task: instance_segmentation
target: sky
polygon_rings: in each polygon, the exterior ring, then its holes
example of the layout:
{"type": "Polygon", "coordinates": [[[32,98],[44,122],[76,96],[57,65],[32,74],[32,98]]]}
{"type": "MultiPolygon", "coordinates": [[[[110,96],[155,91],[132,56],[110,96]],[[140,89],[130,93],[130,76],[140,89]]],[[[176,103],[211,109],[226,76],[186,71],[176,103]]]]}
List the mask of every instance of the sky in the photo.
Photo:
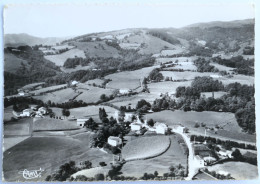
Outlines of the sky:
{"type": "Polygon", "coordinates": [[[57,37],[76,36],[89,33],[98,32],[117,30],[128,28],[161,28],[170,27],[179,28],[191,24],[200,22],[221,21],[241,20],[243,19],[254,18],[254,9],[253,5],[248,3],[230,4],[184,4],[170,4],[158,5],[152,4],[127,4],[86,5],[81,4],[75,5],[23,5],[14,5],[5,7],[4,12],[4,34],[17,33],[26,33],[34,36],[43,37],[57,37]]]}

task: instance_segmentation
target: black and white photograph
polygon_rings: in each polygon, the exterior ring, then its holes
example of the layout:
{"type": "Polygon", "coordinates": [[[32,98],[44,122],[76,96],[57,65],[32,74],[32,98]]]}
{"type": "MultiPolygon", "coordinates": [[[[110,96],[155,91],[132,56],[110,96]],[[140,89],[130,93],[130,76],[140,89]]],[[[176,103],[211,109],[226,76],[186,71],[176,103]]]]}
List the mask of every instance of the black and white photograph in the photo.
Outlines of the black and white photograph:
{"type": "Polygon", "coordinates": [[[6,4],[3,8],[3,63],[2,150],[2,182],[57,182],[130,181],[231,180],[258,180],[256,114],[255,105],[255,5],[247,1],[240,3],[184,3],[127,3],[121,2],[116,3],[56,4],[47,3],[21,4],[6,4]]]}

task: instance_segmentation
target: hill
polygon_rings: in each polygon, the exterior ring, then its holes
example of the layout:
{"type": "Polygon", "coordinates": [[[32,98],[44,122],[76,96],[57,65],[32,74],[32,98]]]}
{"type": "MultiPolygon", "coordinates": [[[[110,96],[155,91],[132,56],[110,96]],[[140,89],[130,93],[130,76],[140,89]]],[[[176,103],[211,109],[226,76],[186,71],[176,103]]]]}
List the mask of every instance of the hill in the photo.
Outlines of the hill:
{"type": "Polygon", "coordinates": [[[25,45],[33,46],[34,45],[41,45],[39,44],[46,45],[53,45],[62,41],[68,38],[60,38],[54,37],[42,38],[33,36],[23,33],[19,34],[5,34],[4,37],[4,46],[7,47],[15,47],[25,45]]]}

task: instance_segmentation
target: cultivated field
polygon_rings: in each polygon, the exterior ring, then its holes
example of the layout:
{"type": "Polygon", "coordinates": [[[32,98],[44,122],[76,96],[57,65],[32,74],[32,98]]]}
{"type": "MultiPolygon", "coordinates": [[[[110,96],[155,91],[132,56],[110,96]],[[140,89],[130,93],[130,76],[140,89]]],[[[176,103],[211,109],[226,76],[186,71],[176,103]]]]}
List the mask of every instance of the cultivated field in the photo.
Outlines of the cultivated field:
{"type": "Polygon", "coordinates": [[[103,94],[106,94],[104,95],[109,96],[113,94],[114,92],[114,90],[112,89],[107,89],[86,85],[86,88],[84,89],[79,89],[76,91],[81,92],[83,93],[79,95],[79,96],[74,99],[77,100],[82,100],[83,102],[90,103],[94,103],[99,101],[100,100],[100,96],[103,94]]]}
{"type": "Polygon", "coordinates": [[[33,124],[33,130],[36,131],[37,131],[56,130],[70,130],[77,129],[79,128],[76,123],[76,121],[61,120],[57,119],[49,118],[40,118],[36,120],[35,120],[33,124]]]}
{"type": "Polygon", "coordinates": [[[106,57],[104,58],[111,57],[120,57],[119,51],[115,48],[106,44],[105,41],[97,41],[93,42],[73,42],[74,45],[78,47],[77,48],[81,50],[81,51],[85,51],[87,56],[90,57],[106,57]]]}
{"type": "Polygon", "coordinates": [[[34,96],[35,99],[37,99],[41,100],[46,103],[50,100],[51,102],[58,103],[63,103],[69,101],[69,100],[74,98],[75,96],[79,95],[79,91],[75,91],[71,88],[68,88],[60,90],[53,92],[47,93],[40,96],[34,96]]]}
{"type": "Polygon", "coordinates": [[[165,71],[161,71],[161,73],[162,73],[164,77],[172,77],[173,80],[192,80],[196,77],[198,76],[201,77],[205,76],[212,77],[218,79],[218,80],[222,78],[222,77],[217,75],[217,73],[206,72],[202,73],[198,72],[191,72],[187,71],[181,72],[165,71]]]}
{"type": "Polygon", "coordinates": [[[92,133],[82,133],[82,134],[69,137],[57,137],[53,136],[49,137],[33,137],[29,138],[13,147],[6,152],[4,152],[3,159],[3,164],[4,178],[9,181],[25,181],[22,175],[17,172],[22,171],[25,169],[32,170],[43,168],[45,172],[42,172],[42,177],[35,180],[29,180],[32,181],[44,181],[47,175],[52,174],[63,164],[72,160],[77,163],[79,162],[88,160],[92,162],[93,167],[97,167],[100,161],[104,161],[109,165],[110,161],[112,161],[112,156],[101,151],[96,149],[89,148],[89,144],[92,133]]]}
{"type": "Polygon", "coordinates": [[[175,54],[179,54],[183,52],[184,50],[180,47],[174,46],[176,47],[172,50],[162,50],[160,55],[163,56],[170,56],[175,54]]]}
{"type": "Polygon", "coordinates": [[[230,72],[236,68],[233,68],[222,65],[219,64],[214,62],[211,62],[210,65],[212,65],[220,71],[223,71],[230,72]]]}
{"type": "Polygon", "coordinates": [[[63,66],[63,65],[68,58],[73,58],[77,57],[86,58],[84,51],[83,51],[79,49],[73,48],[75,49],[72,49],[63,53],[54,55],[48,55],[44,56],[45,58],[46,59],[54,63],[58,66],[63,66]]]}
{"type": "Polygon", "coordinates": [[[136,43],[121,43],[119,44],[122,49],[134,49],[135,50],[139,48],[140,46],[140,44],[136,43]]]}
{"type": "Polygon", "coordinates": [[[152,118],[153,119],[160,122],[164,122],[171,127],[177,124],[181,124],[189,129],[192,134],[205,135],[205,128],[203,127],[196,128],[193,126],[197,123],[205,123],[207,128],[214,128],[217,124],[224,129],[215,129],[212,131],[207,129],[207,136],[217,137],[225,139],[229,139],[237,141],[243,141],[248,142],[255,143],[256,139],[256,136],[251,134],[243,133],[241,128],[238,126],[237,122],[233,113],[217,112],[206,111],[202,112],[197,112],[193,111],[185,112],[180,110],[172,111],[167,110],[150,114],[147,114],[146,117],[148,119],[152,118]]]}
{"type": "Polygon", "coordinates": [[[128,162],[124,164],[121,171],[122,171],[124,176],[128,176],[141,177],[145,172],[148,173],[154,173],[154,171],[158,171],[160,177],[161,176],[165,173],[169,172],[169,167],[172,165],[176,166],[176,165],[180,164],[185,167],[187,166],[187,157],[184,153],[184,151],[178,142],[178,139],[182,139],[180,136],[176,135],[173,135],[169,136],[171,140],[171,144],[169,148],[166,152],[161,155],[157,157],[145,160],[140,160],[128,162]]]}
{"type": "Polygon", "coordinates": [[[62,89],[68,85],[66,84],[60,84],[62,85],[57,85],[44,88],[39,89],[37,90],[31,91],[29,92],[37,95],[43,93],[49,93],[47,92],[52,91],[62,89]]]}
{"type": "Polygon", "coordinates": [[[233,177],[237,180],[246,180],[257,179],[258,177],[258,171],[257,166],[253,165],[243,162],[226,162],[226,163],[214,165],[215,166],[210,166],[207,168],[211,171],[216,171],[217,173],[220,171],[224,171],[230,173],[232,177],[233,177]]]}
{"type": "Polygon", "coordinates": [[[224,77],[220,78],[220,82],[221,80],[224,85],[228,85],[228,84],[237,82],[243,84],[250,85],[254,85],[255,81],[254,83],[255,80],[254,77],[250,76],[243,75],[237,74],[239,75],[233,75],[233,77],[231,78],[224,77]]]}
{"type": "Polygon", "coordinates": [[[143,77],[147,77],[149,74],[156,66],[151,66],[153,67],[148,67],[137,70],[132,71],[128,71],[120,72],[108,75],[104,78],[109,79],[113,80],[106,85],[107,88],[120,89],[126,88],[129,89],[134,89],[140,86],[140,79],[143,79],[143,77]]]}
{"type": "Polygon", "coordinates": [[[165,136],[158,136],[154,137],[150,136],[152,137],[142,137],[129,142],[123,147],[122,153],[122,157],[127,161],[136,160],[140,160],[154,157],[159,155],[166,151],[169,147],[170,143],[170,141],[169,137],[165,136]]]}
{"type": "Polygon", "coordinates": [[[21,136],[30,135],[30,125],[32,122],[32,118],[24,118],[17,121],[12,121],[5,123],[4,123],[3,127],[3,131],[5,136],[21,136]]]}
{"type": "MultiPolygon", "coordinates": [[[[92,106],[82,107],[70,109],[70,115],[74,115],[77,118],[88,118],[92,117],[96,122],[100,122],[99,115],[99,108],[103,108],[105,109],[108,116],[114,115],[116,109],[115,109],[111,107],[99,105],[95,106],[94,105],[92,106]]],[[[60,108],[51,108],[55,114],[55,115],[60,116],[62,115],[62,109],[60,108]]]]}
{"type": "Polygon", "coordinates": [[[147,85],[149,90],[151,94],[155,96],[155,99],[160,97],[161,92],[163,94],[164,94],[168,92],[170,96],[170,94],[175,94],[176,90],[179,86],[184,86],[186,87],[191,85],[191,81],[176,82],[168,81],[164,81],[166,82],[150,83],[147,85]]]}

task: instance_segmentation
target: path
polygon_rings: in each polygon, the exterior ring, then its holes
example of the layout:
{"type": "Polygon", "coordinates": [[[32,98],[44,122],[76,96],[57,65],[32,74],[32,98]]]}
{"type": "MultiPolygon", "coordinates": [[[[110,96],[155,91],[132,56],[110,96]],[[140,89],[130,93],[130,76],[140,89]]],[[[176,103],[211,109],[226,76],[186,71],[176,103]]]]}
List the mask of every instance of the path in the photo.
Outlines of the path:
{"type": "Polygon", "coordinates": [[[194,152],[193,149],[192,144],[188,135],[179,131],[172,129],[172,132],[179,134],[182,136],[187,146],[189,151],[188,164],[188,176],[184,179],[187,180],[192,180],[193,177],[197,172],[199,168],[195,166],[197,166],[197,164],[195,158],[194,152]]]}

